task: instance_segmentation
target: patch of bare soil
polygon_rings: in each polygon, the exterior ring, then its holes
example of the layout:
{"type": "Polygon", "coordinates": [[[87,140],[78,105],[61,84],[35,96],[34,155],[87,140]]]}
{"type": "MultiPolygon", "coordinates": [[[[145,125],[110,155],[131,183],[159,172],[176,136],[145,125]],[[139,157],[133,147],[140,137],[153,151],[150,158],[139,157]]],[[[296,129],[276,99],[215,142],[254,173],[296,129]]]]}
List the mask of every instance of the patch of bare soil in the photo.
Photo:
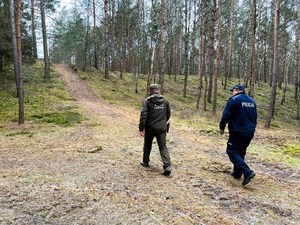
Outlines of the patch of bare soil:
{"type": "Polygon", "coordinates": [[[162,167],[156,144],[154,142],[150,168],[145,168],[139,165],[142,154],[143,139],[138,136],[137,127],[140,112],[106,103],[68,68],[57,64],[54,69],[59,73],[80,107],[87,120],[82,124],[66,128],[48,125],[26,124],[22,126],[9,126],[0,133],[0,224],[203,224],[300,224],[300,182],[299,167],[288,166],[264,161],[262,155],[247,155],[247,161],[257,175],[247,186],[243,187],[241,182],[230,177],[231,165],[225,152],[226,138],[202,136],[192,129],[173,120],[171,131],[168,135],[168,144],[173,164],[173,170],[170,177],[162,176],[162,167]]]}

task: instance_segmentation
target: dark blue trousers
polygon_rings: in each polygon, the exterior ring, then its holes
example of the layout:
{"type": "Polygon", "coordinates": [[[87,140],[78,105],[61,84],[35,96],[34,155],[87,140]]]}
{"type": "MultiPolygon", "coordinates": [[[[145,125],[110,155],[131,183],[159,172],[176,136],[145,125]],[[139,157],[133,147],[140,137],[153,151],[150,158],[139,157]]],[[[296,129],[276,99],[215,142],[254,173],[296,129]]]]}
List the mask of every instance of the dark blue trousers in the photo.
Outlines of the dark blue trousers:
{"type": "Polygon", "coordinates": [[[233,171],[236,176],[240,176],[244,174],[244,176],[248,176],[251,172],[253,172],[246,163],[245,160],[246,150],[250,143],[254,135],[254,131],[250,131],[252,132],[234,133],[230,133],[229,138],[227,144],[227,149],[226,151],[228,155],[230,160],[233,164],[233,171]]]}

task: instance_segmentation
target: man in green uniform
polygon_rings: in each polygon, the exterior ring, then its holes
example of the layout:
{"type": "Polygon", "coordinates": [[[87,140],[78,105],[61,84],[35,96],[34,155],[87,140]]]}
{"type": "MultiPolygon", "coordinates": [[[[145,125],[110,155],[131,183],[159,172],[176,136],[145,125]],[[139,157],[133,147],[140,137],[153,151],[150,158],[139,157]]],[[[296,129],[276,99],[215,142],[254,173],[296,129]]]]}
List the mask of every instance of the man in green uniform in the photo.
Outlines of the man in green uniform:
{"type": "Polygon", "coordinates": [[[171,163],[168,149],[166,145],[167,122],[169,121],[171,114],[169,103],[159,92],[158,84],[151,84],[149,89],[150,95],[144,100],[140,116],[139,128],[140,134],[144,138],[143,157],[141,164],[142,166],[149,167],[150,155],[152,147],[152,143],[155,136],[156,137],[161,157],[163,163],[164,175],[170,175],[171,171],[171,163]]]}

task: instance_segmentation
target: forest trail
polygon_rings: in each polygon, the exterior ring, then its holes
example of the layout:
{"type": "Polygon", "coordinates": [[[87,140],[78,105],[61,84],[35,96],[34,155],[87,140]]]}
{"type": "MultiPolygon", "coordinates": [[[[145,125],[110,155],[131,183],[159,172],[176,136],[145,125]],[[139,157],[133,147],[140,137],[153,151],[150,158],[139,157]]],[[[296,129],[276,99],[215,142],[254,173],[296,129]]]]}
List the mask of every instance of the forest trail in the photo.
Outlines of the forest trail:
{"type": "MultiPolygon", "coordinates": [[[[108,103],[99,96],[67,67],[62,65],[55,65],[54,69],[58,72],[81,109],[85,119],[83,123],[72,127],[44,126],[25,124],[22,130],[28,135],[19,135],[20,127],[7,127],[0,139],[2,144],[0,162],[0,224],[161,224],[300,224],[300,168],[265,160],[263,155],[247,154],[247,161],[257,175],[247,186],[242,186],[241,182],[230,177],[231,165],[225,151],[226,137],[204,134],[172,119],[171,130],[167,138],[173,169],[170,178],[162,175],[162,167],[156,143],[154,143],[149,169],[138,165],[142,155],[143,140],[138,134],[139,112],[130,108],[121,107],[108,103]]],[[[260,141],[259,134],[255,141],[260,141]]]]}

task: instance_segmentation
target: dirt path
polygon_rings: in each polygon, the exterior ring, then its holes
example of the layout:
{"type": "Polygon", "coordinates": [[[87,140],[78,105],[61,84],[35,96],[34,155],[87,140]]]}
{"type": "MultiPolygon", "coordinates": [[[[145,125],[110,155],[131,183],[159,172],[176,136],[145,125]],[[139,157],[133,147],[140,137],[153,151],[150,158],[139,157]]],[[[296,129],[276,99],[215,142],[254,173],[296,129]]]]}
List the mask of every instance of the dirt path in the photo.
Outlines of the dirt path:
{"type": "Polygon", "coordinates": [[[231,165],[224,151],[226,140],[224,136],[220,138],[203,136],[196,131],[175,121],[172,125],[172,131],[168,136],[168,144],[173,164],[172,177],[161,176],[162,168],[156,144],[153,149],[150,168],[143,168],[138,164],[142,154],[142,140],[138,135],[137,128],[139,112],[110,104],[102,99],[65,66],[57,65],[54,69],[59,73],[87,119],[81,124],[73,127],[65,128],[27,124],[22,128],[26,135],[19,135],[17,128],[6,130],[0,137],[1,146],[0,167],[0,224],[173,224],[300,224],[300,197],[299,168],[262,161],[260,155],[249,155],[247,159],[252,168],[256,171],[257,175],[253,181],[244,188],[239,181],[230,178],[231,165]]]}

